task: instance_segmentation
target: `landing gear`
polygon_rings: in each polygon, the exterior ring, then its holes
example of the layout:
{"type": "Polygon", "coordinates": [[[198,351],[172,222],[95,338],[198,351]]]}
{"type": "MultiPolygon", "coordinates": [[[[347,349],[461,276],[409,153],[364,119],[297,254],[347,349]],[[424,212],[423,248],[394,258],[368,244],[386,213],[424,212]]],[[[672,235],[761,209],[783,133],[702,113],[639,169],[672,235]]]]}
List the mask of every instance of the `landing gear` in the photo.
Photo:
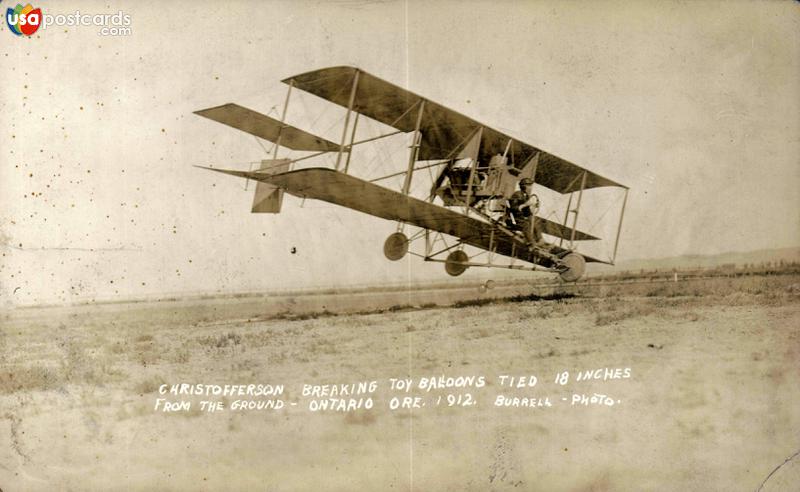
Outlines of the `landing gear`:
{"type": "Polygon", "coordinates": [[[450,253],[446,259],[445,264],[445,269],[448,274],[452,276],[459,276],[470,266],[466,264],[469,260],[468,254],[461,250],[457,250],[450,253]]]}
{"type": "Polygon", "coordinates": [[[560,272],[560,278],[566,282],[575,282],[582,276],[585,271],[585,259],[580,254],[574,253],[569,253],[561,260],[562,268],[566,269],[560,272]]]}
{"type": "Polygon", "coordinates": [[[407,237],[401,232],[397,232],[389,235],[384,244],[384,253],[387,259],[393,261],[397,261],[403,258],[408,251],[408,246],[409,242],[407,237]]]}

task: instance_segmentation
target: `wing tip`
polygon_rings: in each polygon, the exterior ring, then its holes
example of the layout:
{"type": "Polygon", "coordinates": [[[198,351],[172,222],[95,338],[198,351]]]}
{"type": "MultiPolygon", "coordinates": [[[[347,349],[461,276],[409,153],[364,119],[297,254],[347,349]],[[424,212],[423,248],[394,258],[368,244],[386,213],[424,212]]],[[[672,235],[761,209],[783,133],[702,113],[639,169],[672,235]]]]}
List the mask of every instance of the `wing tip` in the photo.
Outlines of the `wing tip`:
{"type": "Polygon", "coordinates": [[[235,103],[230,102],[216,106],[193,111],[193,115],[194,114],[206,117],[206,113],[223,108],[234,106],[239,106],[235,103]]]}
{"type": "Polygon", "coordinates": [[[308,71],[298,74],[293,75],[281,80],[282,83],[289,84],[292,80],[297,79],[317,73],[326,72],[345,69],[354,71],[356,70],[363,71],[362,69],[356,66],[352,65],[338,65],[334,66],[326,67],[308,71]]]}

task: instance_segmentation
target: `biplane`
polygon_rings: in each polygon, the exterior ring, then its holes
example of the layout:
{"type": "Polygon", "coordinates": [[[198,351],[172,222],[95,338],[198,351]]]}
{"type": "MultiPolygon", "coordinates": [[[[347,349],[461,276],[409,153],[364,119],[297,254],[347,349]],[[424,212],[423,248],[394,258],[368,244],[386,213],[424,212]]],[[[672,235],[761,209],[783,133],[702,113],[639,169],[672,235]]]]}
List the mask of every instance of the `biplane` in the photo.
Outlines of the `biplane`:
{"type": "Polygon", "coordinates": [[[354,67],[339,66],[321,69],[286,78],[288,88],[280,120],[233,103],[194,112],[199,115],[274,143],[271,158],[260,161],[258,169],[246,171],[197,166],[256,182],[252,213],[280,213],[284,192],[300,198],[325,201],[397,223],[397,230],[386,238],[383,249],[387,259],[396,261],[411,253],[427,261],[444,263],[446,273],[456,277],[472,266],[557,272],[564,281],[576,281],[584,272],[587,261],[614,265],[628,190],[627,187],[512,137],[421,96],[354,67]],[[601,187],[620,187],[625,193],[617,225],[612,257],[606,261],[576,252],[578,243],[600,239],[576,228],[584,191],[601,187]],[[346,109],[338,143],[285,123],[292,90],[300,90],[346,109]],[[392,173],[369,180],[356,175],[350,159],[357,147],[403,132],[409,141],[407,160],[392,173]],[[570,197],[563,222],[540,216],[531,207],[525,226],[535,229],[536,237],[523,229],[510,212],[510,200],[523,179],[570,197]],[[369,118],[392,128],[391,132],[355,141],[359,118],[369,118]],[[411,193],[411,183],[427,168],[432,181],[423,195],[411,193]],[[324,167],[306,164],[319,155],[335,156],[335,161],[324,167]],[[297,158],[278,158],[280,148],[307,153],[297,158]],[[378,182],[389,177],[397,178],[398,190],[383,186],[378,182]],[[424,242],[422,252],[412,252],[408,246],[417,241],[424,242]],[[406,228],[417,228],[409,237],[406,228]],[[470,255],[472,248],[481,252],[470,255]]]}

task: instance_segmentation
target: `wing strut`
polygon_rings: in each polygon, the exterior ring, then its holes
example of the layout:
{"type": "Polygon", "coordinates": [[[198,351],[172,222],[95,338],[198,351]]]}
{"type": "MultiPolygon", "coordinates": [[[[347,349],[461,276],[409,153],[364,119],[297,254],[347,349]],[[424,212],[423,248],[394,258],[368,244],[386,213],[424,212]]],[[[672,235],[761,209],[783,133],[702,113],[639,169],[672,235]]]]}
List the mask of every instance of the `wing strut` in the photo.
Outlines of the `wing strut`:
{"type": "Polygon", "coordinates": [[[288,88],[280,121],[281,125],[278,131],[278,135],[275,144],[273,159],[277,159],[278,151],[280,145],[289,103],[289,100],[294,83],[290,81],[288,88]]]}
{"type": "Polygon", "coordinates": [[[613,256],[611,261],[612,265],[615,263],[617,251],[622,225],[628,194],[629,189],[625,187],[625,192],[619,220],[618,224],[618,228],[615,241],[613,256]]]}
{"type": "Polygon", "coordinates": [[[417,159],[421,142],[421,137],[420,128],[425,107],[425,101],[424,99],[419,102],[419,107],[414,131],[413,138],[413,142],[410,150],[407,174],[404,181],[402,193],[406,195],[409,193],[414,167],[417,159]]]}
{"type": "Polygon", "coordinates": [[[347,174],[352,153],[352,149],[354,145],[354,141],[356,134],[357,127],[360,113],[356,112],[356,114],[353,125],[350,141],[350,145],[347,147],[348,151],[343,173],[347,174]]]}
{"type": "Polygon", "coordinates": [[[471,210],[471,201],[473,193],[474,182],[476,170],[478,163],[480,147],[480,144],[483,132],[483,127],[480,127],[477,132],[476,136],[473,141],[475,144],[473,149],[471,149],[474,153],[468,156],[472,161],[469,177],[467,191],[465,206],[465,215],[469,215],[469,211],[471,210]]]}
{"type": "Polygon", "coordinates": [[[578,216],[579,214],[582,196],[585,187],[587,176],[587,171],[584,170],[581,181],[581,186],[578,195],[576,207],[574,210],[573,222],[572,229],[570,237],[570,244],[569,248],[573,249],[574,245],[575,235],[578,216]]]}
{"type": "Polygon", "coordinates": [[[339,169],[341,160],[345,147],[346,136],[349,124],[350,115],[353,109],[359,78],[360,70],[356,69],[353,80],[351,91],[342,133],[341,142],[335,166],[337,172],[339,169]]]}
{"type": "MultiPolygon", "coordinates": [[[[568,203],[566,208],[565,215],[563,223],[563,227],[566,229],[569,215],[572,211],[571,206],[573,198],[574,191],[570,191],[569,194],[568,203]]],[[[575,178],[571,181],[567,187],[567,189],[572,189],[572,187],[580,176],[580,174],[575,176],[575,178]]],[[[562,236],[559,241],[559,247],[563,246],[563,242],[564,238],[562,236]]]]}

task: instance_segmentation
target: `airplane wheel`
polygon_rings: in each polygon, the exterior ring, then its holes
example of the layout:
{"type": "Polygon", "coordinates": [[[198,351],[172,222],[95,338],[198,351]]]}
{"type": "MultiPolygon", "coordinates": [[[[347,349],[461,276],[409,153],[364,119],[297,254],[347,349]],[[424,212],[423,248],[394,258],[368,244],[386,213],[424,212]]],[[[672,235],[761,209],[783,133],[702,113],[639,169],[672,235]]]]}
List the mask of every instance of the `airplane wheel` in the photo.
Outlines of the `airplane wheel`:
{"type": "Polygon", "coordinates": [[[458,276],[468,269],[468,265],[464,264],[470,260],[465,251],[458,250],[450,253],[446,259],[445,265],[445,269],[448,274],[452,276],[458,276]]]}
{"type": "Polygon", "coordinates": [[[397,232],[389,235],[384,244],[384,253],[387,259],[393,261],[397,261],[403,258],[406,254],[408,250],[408,239],[402,232],[397,232]]]}
{"type": "Polygon", "coordinates": [[[585,270],[585,259],[580,254],[574,253],[569,253],[562,259],[562,263],[567,269],[560,273],[560,278],[566,282],[575,282],[582,276],[585,270]]]}

